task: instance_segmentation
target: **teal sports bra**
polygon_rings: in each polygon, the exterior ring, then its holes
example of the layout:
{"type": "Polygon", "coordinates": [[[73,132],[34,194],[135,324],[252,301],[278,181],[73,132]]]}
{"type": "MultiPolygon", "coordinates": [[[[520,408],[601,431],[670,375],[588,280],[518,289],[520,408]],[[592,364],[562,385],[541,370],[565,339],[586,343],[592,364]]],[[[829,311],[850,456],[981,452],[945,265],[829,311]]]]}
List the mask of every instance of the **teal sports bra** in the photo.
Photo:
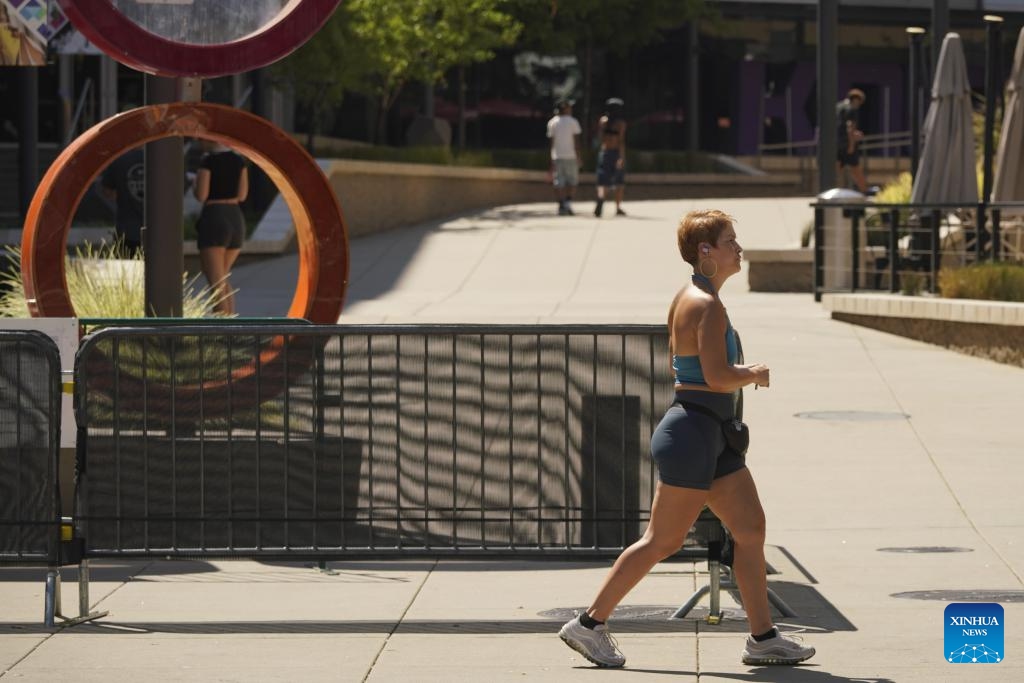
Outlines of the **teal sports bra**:
{"type": "MultiPolygon", "coordinates": [[[[672,366],[675,376],[675,384],[691,384],[707,386],[700,360],[699,355],[672,355],[672,366]]],[[[728,320],[725,337],[728,365],[737,364],[739,355],[735,331],[728,320]]],[[[714,290],[709,280],[703,276],[695,274],[692,280],[701,282],[714,290]]]]}

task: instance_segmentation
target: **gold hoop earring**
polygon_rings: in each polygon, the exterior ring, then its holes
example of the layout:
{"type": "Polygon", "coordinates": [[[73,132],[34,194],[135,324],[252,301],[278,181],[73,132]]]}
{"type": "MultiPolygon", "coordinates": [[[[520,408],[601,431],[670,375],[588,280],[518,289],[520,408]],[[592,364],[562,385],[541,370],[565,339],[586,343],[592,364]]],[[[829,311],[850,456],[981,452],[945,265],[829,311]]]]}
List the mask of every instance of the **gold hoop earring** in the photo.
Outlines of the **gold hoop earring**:
{"type": "Polygon", "coordinates": [[[702,259],[699,264],[698,269],[701,275],[711,280],[717,273],[718,268],[717,263],[709,259],[702,259]],[[714,272],[710,274],[705,273],[704,265],[710,261],[714,266],[714,272]]]}

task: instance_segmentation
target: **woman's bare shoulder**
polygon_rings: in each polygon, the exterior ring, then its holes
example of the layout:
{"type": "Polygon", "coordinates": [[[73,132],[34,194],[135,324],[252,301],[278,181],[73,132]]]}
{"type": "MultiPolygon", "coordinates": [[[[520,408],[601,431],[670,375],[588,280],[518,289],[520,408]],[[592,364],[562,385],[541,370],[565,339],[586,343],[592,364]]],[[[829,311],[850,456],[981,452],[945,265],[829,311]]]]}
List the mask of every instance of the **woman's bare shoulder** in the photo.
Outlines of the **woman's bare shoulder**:
{"type": "Polygon", "coordinates": [[[678,291],[675,296],[670,307],[669,320],[682,322],[704,317],[707,312],[714,306],[716,300],[713,296],[696,287],[688,286],[678,291]]]}

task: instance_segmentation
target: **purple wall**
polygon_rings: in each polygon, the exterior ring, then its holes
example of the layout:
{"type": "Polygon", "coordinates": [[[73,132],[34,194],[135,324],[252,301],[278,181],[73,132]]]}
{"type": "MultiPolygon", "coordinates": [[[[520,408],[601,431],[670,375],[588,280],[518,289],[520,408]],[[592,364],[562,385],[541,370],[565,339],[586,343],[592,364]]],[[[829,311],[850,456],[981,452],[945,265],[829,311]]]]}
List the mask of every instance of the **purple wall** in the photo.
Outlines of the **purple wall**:
{"type": "MultiPolygon", "coordinates": [[[[868,96],[871,101],[865,110],[862,125],[868,134],[884,133],[884,91],[889,88],[889,132],[908,131],[905,65],[899,64],[843,64],[839,68],[837,102],[855,84],[861,87],[869,86],[868,96]]],[[[739,64],[738,77],[739,95],[734,119],[739,127],[737,138],[737,154],[756,155],[761,125],[759,96],[765,91],[765,63],[745,60],[739,64]]],[[[816,63],[808,61],[797,63],[789,83],[792,106],[792,141],[796,142],[813,140],[815,136],[814,128],[806,112],[816,109],[816,63]]],[[[786,95],[781,94],[765,98],[763,112],[765,117],[773,116],[782,119],[786,118],[786,95]]]]}

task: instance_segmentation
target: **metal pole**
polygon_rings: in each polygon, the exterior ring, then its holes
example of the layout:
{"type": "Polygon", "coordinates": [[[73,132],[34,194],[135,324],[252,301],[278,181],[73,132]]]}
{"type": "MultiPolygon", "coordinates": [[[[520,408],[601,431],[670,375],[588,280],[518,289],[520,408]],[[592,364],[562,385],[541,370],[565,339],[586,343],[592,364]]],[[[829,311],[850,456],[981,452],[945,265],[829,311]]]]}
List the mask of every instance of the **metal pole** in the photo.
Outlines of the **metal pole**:
{"type": "MultiPolygon", "coordinates": [[[[183,139],[178,136],[147,143],[145,150],[146,182],[145,223],[142,236],[145,256],[145,312],[147,316],[170,317],[181,317],[183,312],[182,291],[182,277],[184,266],[182,231],[183,215],[184,171],[183,139]]],[[[179,99],[179,80],[146,75],[145,79],[147,104],[160,104],[174,102],[179,99]]]]}
{"type": "Polygon", "coordinates": [[[99,91],[100,120],[104,120],[118,114],[118,73],[119,67],[118,62],[106,55],[100,56],[99,91]]]}
{"type": "Polygon", "coordinates": [[[38,67],[30,66],[17,67],[17,77],[19,86],[20,100],[18,135],[18,168],[19,213],[22,220],[26,217],[38,184],[39,167],[38,146],[38,126],[39,108],[38,85],[38,67]]]}
{"type": "Polygon", "coordinates": [[[892,156],[891,151],[890,129],[891,107],[891,94],[889,85],[883,88],[883,126],[884,146],[884,157],[892,156]]]}
{"type": "Polygon", "coordinates": [[[837,144],[836,117],[838,52],[837,46],[838,0],[818,0],[817,72],[818,88],[818,192],[836,186],[836,148],[837,144]]]}
{"type": "Polygon", "coordinates": [[[59,87],[58,91],[60,103],[59,113],[60,117],[60,140],[63,146],[73,137],[72,124],[74,120],[75,93],[74,78],[74,57],[70,55],[60,55],[58,59],[59,79],[59,87]]]}
{"type": "Polygon", "coordinates": [[[950,29],[950,23],[949,0],[933,0],[932,19],[932,23],[931,68],[930,72],[934,73],[937,66],[943,40],[950,29]]]}
{"type": "Polygon", "coordinates": [[[687,108],[687,148],[689,152],[696,153],[700,147],[699,136],[700,104],[699,93],[699,27],[696,20],[691,20],[688,24],[688,39],[687,72],[688,90],[687,97],[689,104],[687,108]]]}
{"type": "Polygon", "coordinates": [[[890,293],[895,293],[898,291],[897,280],[897,275],[899,255],[898,235],[899,223],[899,209],[890,209],[889,222],[889,265],[890,285],[889,289],[890,293]]]}
{"type": "Polygon", "coordinates": [[[912,178],[916,177],[920,154],[920,105],[918,76],[920,68],[919,60],[920,56],[920,48],[925,29],[918,27],[910,27],[906,29],[909,39],[908,91],[909,95],[909,117],[911,164],[910,170],[912,178]]]}
{"type": "Polygon", "coordinates": [[[997,63],[1000,44],[1002,17],[990,15],[986,15],[984,19],[986,27],[986,66],[985,95],[986,103],[984,123],[984,148],[982,202],[990,201],[993,179],[992,167],[993,159],[995,111],[998,97],[997,92],[1000,88],[1001,76],[997,63]]]}
{"type": "Polygon", "coordinates": [[[860,271],[859,250],[860,212],[856,210],[851,210],[851,217],[852,226],[851,233],[851,278],[850,291],[854,292],[858,289],[860,271]]]}
{"type": "Polygon", "coordinates": [[[792,88],[787,85],[786,92],[786,117],[787,143],[789,143],[787,147],[787,156],[793,156],[793,126],[792,122],[793,118],[792,93],[792,88]]]}

